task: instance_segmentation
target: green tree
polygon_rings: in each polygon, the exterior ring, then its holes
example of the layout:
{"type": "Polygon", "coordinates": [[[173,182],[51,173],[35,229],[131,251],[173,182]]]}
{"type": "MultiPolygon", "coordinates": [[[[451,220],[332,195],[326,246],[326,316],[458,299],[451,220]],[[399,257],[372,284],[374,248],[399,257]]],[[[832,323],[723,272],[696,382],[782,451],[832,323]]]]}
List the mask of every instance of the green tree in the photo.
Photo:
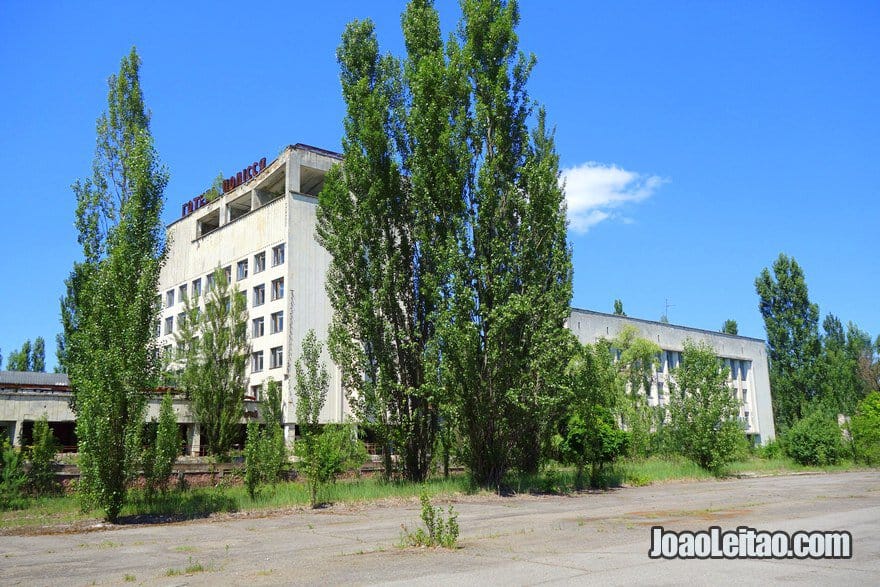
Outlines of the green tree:
{"type": "Polygon", "coordinates": [[[244,414],[244,396],[247,384],[245,373],[250,347],[247,337],[247,322],[248,318],[245,295],[233,287],[223,270],[219,268],[213,272],[213,284],[204,295],[204,308],[198,295],[190,295],[185,302],[185,319],[180,322],[175,338],[178,352],[173,367],[179,369],[180,386],[190,401],[193,415],[200,427],[201,440],[209,454],[222,457],[227,455],[236,439],[239,425],[244,414]]]}
{"type": "Polygon", "coordinates": [[[319,208],[319,239],[333,256],[327,288],[336,313],[329,344],[360,417],[400,452],[406,476],[417,480],[427,474],[441,407],[450,404],[443,417],[454,415],[464,444],[462,456],[478,483],[497,486],[507,468],[536,469],[549,434],[565,366],[557,354],[569,334],[564,327],[571,295],[571,267],[557,153],[542,110],[532,134],[527,124],[535,109],[524,88],[534,60],[518,51],[515,30],[519,17],[516,3],[464,1],[458,37],[443,45],[437,13],[431,1],[413,0],[402,17],[407,56],[402,66],[391,57],[381,57],[371,22],[354,22],[347,28],[338,54],[347,109],[344,168],[328,173],[319,208]]]}
{"type": "Polygon", "coordinates": [[[31,490],[38,494],[48,494],[56,491],[58,486],[56,482],[54,467],[55,457],[58,450],[58,443],[48,423],[47,419],[44,415],[34,423],[33,434],[33,444],[29,451],[28,457],[31,465],[28,475],[28,484],[31,490]]]}
{"type": "Polygon", "coordinates": [[[134,49],[122,60],[119,73],[109,79],[108,110],[97,120],[97,144],[91,179],[75,182],[76,225],[84,259],[75,265],[67,282],[69,295],[62,301],[62,314],[67,310],[69,320],[65,320],[66,365],[74,395],[77,414],[76,430],[79,443],[80,490],[86,498],[95,500],[110,521],[116,520],[124,502],[127,482],[136,473],[140,458],[147,390],[154,384],[160,366],[154,351],[153,326],[159,309],[155,299],[158,276],[165,254],[164,230],[160,219],[168,176],[158,160],[149,128],[150,116],[144,104],[139,77],[140,59],[134,49]]]}
{"type": "Polygon", "coordinates": [[[858,329],[854,324],[850,323],[845,332],[841,321],[830,313],[823,322],[824,335],[821,340],[822,344],[821,354],[816,366],[820,392],[819,399],[826,409],[835,413],[853,414],[857,404],[867,391],[859,374],[859,362],[864,353],[872,354],[870,337],[858,329]]]}
{"type": "Polygon", "coordinates": [[[739,419],[739,403],[726,382],[727,372],[711,347],[704,343],[695,344],[691,341],[685,341],[681,365],[673,370],[670,385],[670,400],[669,404],[670,430],[673,440],[681,453],[706,469],[717,472],[734,459],[745,443],[744,431],[739,419]]]}
{"type": "Polygon", "coordinates": [[[281,384],[271,378],[267,381],[265,397],[261,402],[261,414],[263,418],[265,427],[264,432],[264,443],[262,453],[262,460],[264,464],[265,476],[267,481],[274,482],[281,478],[288,461],[288,451],[284,436],[281,394],[281,384]]]}
{"type": "Polygon", "coordinates": [[[732,319],[728,319],[724,321],[720,332],[732,335],[738,335],[738,324],[736,320],[732,319]]]}
{"type": "Polygon", "coordinates": [[[614,301],[613,314],[621,316],[627,316],[623,308],[623,302],[619,299],[615,299],[614,301]]]}
{"type": "Polygon", "coordinates": [[[532,472],[540,466],[542,452],[551,432],[568,359],[558,354],[567,347],[570,334],[563,326],[570,313],[571,283],[571,255],[567,240],[564,194],[559,183],[559,161],[543,109],[536,112],[525,88],[536,58],[520,52],[515,31],[520,19],[517,2],[464,0],[457,45],[448,43],[449,63],[457,71],[464,72],[470,107],[457,123],[467,128],[469,157],[463,193],[464,209],[457,226],[456,249],[450,253],[450,282],[444,314],[439,322],[444,380],[459,419],[460,434],[465,441],[461,455],[476,483],[497,488],[510,467],[532,472]],[[535,125],[530,133],[529,122],[534,114],[535,125]]]}
{"type": "Polygon", "coordinates": [[[381,56],[371,21],[355,21],[348,25],[337,53],[347,111],[343,144],[345,165],[329,174],[319,201],[319,240],[334,258],[328,274],[328,292],[335,314],[328,347],[342,371],[350,401],[361,420],[373,426],[386,446],[386,477],[391,471],[390,448],[399,453],[404,476],[419,482],[427,476],[437,431],[440,382],[437,373],[436,315],[448,273],[442,266],[443,256],[452,243],[454,211],[461,208],[460,197],[468,164],[463,131],[452,123],[456,112],[463,109],[460,74],[445,62],[438,16],[430,2],[412,1],[401,18],[408,57],[403,65],[391,56],[381,56]]]}
{"type": "Polygon", "coordinates": [[[852,435],[853,449],[856,460],[874,466],[880,464],[880,392],[874,391],[860,401],[850,423],[850,430],[852,435]]]}
{"type": "Polygon", "coordinates": [[[656,419],[653,408],[647,403],[651,392],[653,373],[662,349],[655,343],[639,336],[638,331],[635,327],[626,324],[610,344],[619,354],[617,367],[626,387],[625,401],[621,413],[621,419],[630,434],[628,446],[631,456],[642,457],[647,456],[651,440],[651,431],[656,419]]]}
{"type": "Polygon", "coordinates": [[[7,370],[12,371],[21,371],[23,372],[32,371],[33,361],[31,340],[28,340],[24,342],[19,350],[13,350],[9,355],[7,362],[7,370]]]}
{"type": "Polygon", "coordinates": [[[35,372],[45,372],[45,340],[41,337],[37,337],[34,342],[32,358],[31,359],[31,370],[35,372]]]}
{"type": "Polygon", "coordinates": [[[300,461],[297,468],[305,475],[309,488],[311,508],[317,507],[317,490],[324,481],[321,471],[322,466],[319,441],[322,433],[319,422],[320,413],[325,403],[329,382],[329,376],[325,366],[320,359],[322,345],[318,341],[314,331],[310,330],[304,339],[302,345],[302,352],[295,365],[296,377],[296,419],[300,434],[294,446],[295,452],[300,461]]]}
{"type": "Polygon", "coordinates": [[[166,491],[171,473],[181,449],[179,430],[173,406],[173,398],[171,392],[166,392],[162,399],[154,443],[149,448],[145,457],[144,470],[146,479],[148,495],[152,496],[157,490],[166,491]]]}
{"type": "Polygon", "coordinates": [[[756,290],[760,298],[759,308],[763,317],[767,334],[767,341],[773,409],[776,422],[783,429],[791,426],[806,413],[808,405],[818,397],[817,370],[821,347],[818,332],[818,306],[810,301],[803,271],[796,261],[781,253],[773,265],[773,274],[765,267],[755,281],[756,290]]]}
{"type": "Polygon", "coordinates": [[[591,466],[590,481],[593,486],[601,484],[602,469],[626,451],[629,435],[619,427],[618,420],[625,400],[623,380],[620,376],[614,363],[610,345],[607,341],[600,341],[593,345],[580,345],[569,364],[567,373],[570,396],[566,402],[566,411],[554,442],[564,462],[575,465],[577,471],[575,484],[578,489],[582,488],[584,468],[591,466]]]}

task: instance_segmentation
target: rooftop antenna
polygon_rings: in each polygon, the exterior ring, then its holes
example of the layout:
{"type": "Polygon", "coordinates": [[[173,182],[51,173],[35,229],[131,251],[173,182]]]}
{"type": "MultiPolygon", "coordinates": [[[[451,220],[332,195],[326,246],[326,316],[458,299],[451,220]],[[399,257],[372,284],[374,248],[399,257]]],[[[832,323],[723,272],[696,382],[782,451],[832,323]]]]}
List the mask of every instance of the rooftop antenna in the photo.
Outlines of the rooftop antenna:
{"type": "Polygon", "coordinates": [[[665,298],[665,310],[663,316],[664,320],[660,320],[662,321],[666,321],[664,322],[669,323],[669,321],[668,312],[670,308],[675,307],[675,305],[669,303],[669,302],[668,298],[665,298]]]}

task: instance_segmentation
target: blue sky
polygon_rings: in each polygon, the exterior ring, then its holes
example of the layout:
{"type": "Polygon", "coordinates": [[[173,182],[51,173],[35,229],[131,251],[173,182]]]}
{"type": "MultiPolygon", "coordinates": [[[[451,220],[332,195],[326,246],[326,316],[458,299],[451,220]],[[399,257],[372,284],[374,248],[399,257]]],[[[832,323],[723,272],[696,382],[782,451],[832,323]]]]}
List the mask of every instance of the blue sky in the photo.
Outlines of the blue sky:
{"type": "MultiPolygon", "coordinates": [[[[550,3],[528,0],[521,4],[520,45],[539,58],[529,88],[557,128],[557,145],[567,177],[575,271],[574,306],[608,312],[619,297],[629,315],[658,320],[668,299],[671,322],[716,330],[727,317],[738,320],[743,335],[765,337],[753,280],[781,251],[794,256],[805,270],[813,302],[877,336],[880,265],[876,261],[880,220],[880,4],[865,2],[656,2],[550,3]]],[[[383,50],[402,53],[399,18],[404,2],[294,2],[224,3],[26,2],[7,0],[0,9],[0,174],[6,181],[0,237],[0,345],[4,358],[27,338],[47,338],[47,361],[52,367],[62,284],[79,252],[73,224],[74,199],[69,184],[89,174],[95,139],[95,120],[106,105],[106,80],[133,44],[143,59],[142,80],[158,150],[170,171],[165,220],[174,220],[183,202],[201,193],[220,171],[228,175],[264,155],[271,159],[286,145],[298,142],[339,150],[343,109],[334,52],[345,23],[355,18],[373,18],[383,50]]],[[[457,4],[438,2],[447,33],[457,21],[457,4]]]]}

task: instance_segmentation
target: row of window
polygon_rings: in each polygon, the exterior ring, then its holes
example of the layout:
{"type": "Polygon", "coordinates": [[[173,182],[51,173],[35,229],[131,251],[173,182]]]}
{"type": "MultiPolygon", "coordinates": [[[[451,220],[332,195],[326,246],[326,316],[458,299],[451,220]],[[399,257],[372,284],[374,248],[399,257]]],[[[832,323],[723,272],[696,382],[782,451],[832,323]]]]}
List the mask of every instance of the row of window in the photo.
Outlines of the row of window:
{"type": "MultiPolygon", "coordinates": [[[[278,300],[284,298],[284,277],[272,280],[270,292],[272,301],[278,300]]],[[[252,307],[257,307],[263,305],[266,300],[265,283],[254,287],[252,291],[252,307]]],[[[165,317],[163,334],[167,335],[172,333],[174,329],[174,316],[165,317]]],[[[279,323],[283,325],[283,312],[277,312],[272,314],[273,320],[277,316],[279,323]]],[[[178,314],[178,329],[185,318],[185,313],[182,312],[178,314]]],[[[278,330],[273,330],[273,332],[279,332],[283,329],[279,326],[278,330]]]]}
{"type": "MultiPolygon", "coordinates": [[[[175,305],[176,300],[182,302],[186,299],[188,292],[188,284],[181,284],[177,290],[172,288],[165,292],[165,305],[167,309],[175,305]]],[[[283,243],[272,248],[272,267],[283,264],[285,260],[285,244],[283,243]]],[[[258,274],[266,269],[266,252],[262,251],[253,255],[253,273],[258,274]]],[[[243,259],[236,264],[236,280],[240,281],[248,277],[249,265],[249,259],[243,259]]],[[[200,296],[202,292],[202,278],[197,278],[191,282],[191,286],[193,295],[200,296]]],[[[210,290],[213,285],[214,278],[213,274],[208,274],[205,278],[206,289],[210,290]]],[[[232,275],[232,269],[231,265],[223,268],[227,281],[231,281],[232,275]]]]}
{"type": "MultiPolygon", "coordinates": [[[[269,352],[269,369],[279,368],[283,366],[283,347],[272,347],[269,352]]],[[[251,373],[263,372],[264,368],[264,351],[256,351],[251,354],[251,373]]]]}
{"type": "MultiPolygon", "coordinates": [[[[664,382],[658,381],[656,384],[658,401],[662,404],[665,397],[664,394],[664,382]]],[[[745,388],[741,388],[741,402],[743,406],[748,406],[748,390],[745,388]]],[[[649,387],[648,392],[648,398],[652,398],[652,391],[649,387]]],[[[731,391],[734,396],[737,396],[737,391],[734,387],[731,391]]]]}

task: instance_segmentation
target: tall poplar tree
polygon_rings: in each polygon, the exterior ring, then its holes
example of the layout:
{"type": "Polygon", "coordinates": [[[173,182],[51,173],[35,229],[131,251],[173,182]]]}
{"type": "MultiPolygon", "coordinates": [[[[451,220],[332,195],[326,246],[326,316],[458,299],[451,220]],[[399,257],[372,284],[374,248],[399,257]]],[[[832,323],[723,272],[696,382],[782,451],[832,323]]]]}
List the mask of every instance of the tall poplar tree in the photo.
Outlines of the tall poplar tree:
{"type": "Polygon", "coordinates": [[[790,427],[808,411],[808,405],[818,396],[817,367],[821,348],[818,330],[819,307],[810,301],[803,271],[795,259],[781,253],[772,266],[773,274],[765,267],[754,283],[760,299],[759,306],[766,328],[773,410],[777,425],[784,429],[790,427]]]}
{"type": "Polygon", "coordinates": [[[108,520],[115,521],[125,501],[126,484],[137,469],[148,389],[155,383],[159,366],[154,347],[154,323],[158,313],[156,290],[159,273],[165,254],[164,232],[160,219],[168,176],[155,151],[139,77],[141,61],[134,48],[122,60],[118,74],[109,77],[108,108],[97,121],[97,143],[91,178],[73,184],[76,201],[76,226],[84,260],[76,262],[68,282],[68,295],[62,301],[66,347],[65,363],[75,397],[81,475],[80,490],[104,510],[108,520]]]}
{"type": "MultiPolygon", "coordinates": [[[[389,457],[391,448],[400,454],[403,475],[418,482],[427,476],[438,425],[440,384],[436,338],[436,316],[446,279],[445,255],[452,246],[468,164],[464,129],[453,118],[466,115],[464,80],[447,61],[440,35],[439,18],[430,1],[416,0],[409,4],[402,20],[408,56],[403,66],[391,56],[381,56],[371,21],[354,21],[347,27],[337,54],[347,111],[343,143],[344,165],[328,174],[319,202],[318,240],[334,257],[327,277],[328,293],[335,312],[329,343],[331,353],[342,370],[350,400],[364,422],[376,429],[389,457]]],[[[386,457],[386,474],[390,474],[391,460],[386,457]]]]}
{"type": "Polygon", "coordinates": [[[571,254],[567,239],[564,193],[559,184],[559,161],[543,110],[538,110],[533,131],[528,127],[535,108],[525,89],[535,58],[519,51],[515,29],[520,19],[516,1],[464,0],[458,35],[471,103],[468,120],[469,172],[463,196],[465,213],[458,232],[451,295],[441,333],[445,380],[460,419],[461,432],[466,441],[462,456],[477,484],[498,488],[508,468],[534,472],[540,464],[542,446],[549,436],[549,426],[567,361],[559,356],[570,335],[564,325],[570,311],[571,283],[571,254]]]}
{"type": "Polygon", "coordinates": [[[45,340],[41,337],[37,337],[34,342],[32,358],[31,359],[31,370],[35,372],[45,372],[45,340]]]}

